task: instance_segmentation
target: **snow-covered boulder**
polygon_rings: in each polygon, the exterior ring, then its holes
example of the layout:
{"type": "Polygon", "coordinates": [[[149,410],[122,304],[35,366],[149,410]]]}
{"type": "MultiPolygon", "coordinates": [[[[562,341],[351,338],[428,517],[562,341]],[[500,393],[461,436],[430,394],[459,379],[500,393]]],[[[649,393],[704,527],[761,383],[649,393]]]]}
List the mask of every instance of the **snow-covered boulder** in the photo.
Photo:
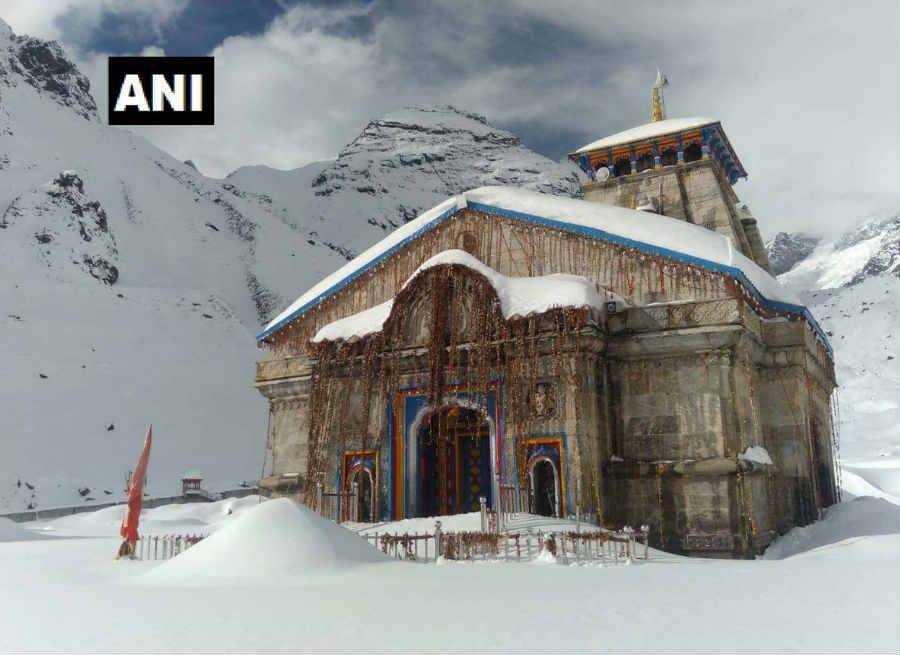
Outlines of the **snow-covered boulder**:
{"type": "Polygon", "coordinates": [[[821,520],[808,526],[795,528],[777,539],[769,546],[763,555],[763,559],[781,559],[801,554],[807,554],[821,547],[864,536],[893,535],[900,533],[900,507],[881,498],[861,497],[851,501],[840,503],[826,509],[821,520]]]}

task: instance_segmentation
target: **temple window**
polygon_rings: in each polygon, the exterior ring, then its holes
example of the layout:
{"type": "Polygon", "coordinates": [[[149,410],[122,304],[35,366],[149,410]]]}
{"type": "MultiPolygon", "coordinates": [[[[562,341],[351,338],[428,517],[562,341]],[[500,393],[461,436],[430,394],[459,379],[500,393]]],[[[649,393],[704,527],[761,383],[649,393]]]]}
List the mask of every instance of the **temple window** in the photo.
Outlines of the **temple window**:
{"type": "Polygon", "coordinates": [[[625,158],[621,158],[616,160],[613,172],[616,177],[630,174],[631,170],[631,163],[629,159],[625,158]]]}
{"type": "Polygon", "coordinates": [[[646,153],[637,158],[637,172],[639,172],[650,169],[654,169],[654,158],[652,153],[646,153]]]}
{"type": "Polygon", "coordinates": [[[661,166],[669,166],[677,164],[677,152],[674,148],[670,148],[663,151],[661,155],[661,166]]]}
{"type": "Polygon", "coordinates": [[[699,143],[693,143],[684,149],[684,163],[695,161],[702,160],[702,149],[699,143]]]}

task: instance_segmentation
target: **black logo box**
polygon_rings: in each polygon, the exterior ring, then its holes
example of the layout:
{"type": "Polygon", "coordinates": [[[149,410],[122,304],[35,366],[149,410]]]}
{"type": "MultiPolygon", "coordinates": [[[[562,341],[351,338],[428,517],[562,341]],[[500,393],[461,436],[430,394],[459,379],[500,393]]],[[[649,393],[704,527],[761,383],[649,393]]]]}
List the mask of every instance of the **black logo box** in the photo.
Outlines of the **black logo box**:
{"type": "Polygon", "coordinates": [[[108,57],[108,116],[110,125],[214,125],[214,57],[108,57]],[[152,75],[163,75],[170,85],[174,85],[176,74],[185,75],[185,107],[183,111],[177,111],[164,101],[160,111],[152,111],[152,75]],[[131,105],[120,111],[114,110],[127,75],[135,75],[139,77],[144,95],[151,110],[142,112],[137,106],[131,105]],[[202,79],[202,104],[200,111],[191,111],[191,75],[200,75],[202,79]]]}

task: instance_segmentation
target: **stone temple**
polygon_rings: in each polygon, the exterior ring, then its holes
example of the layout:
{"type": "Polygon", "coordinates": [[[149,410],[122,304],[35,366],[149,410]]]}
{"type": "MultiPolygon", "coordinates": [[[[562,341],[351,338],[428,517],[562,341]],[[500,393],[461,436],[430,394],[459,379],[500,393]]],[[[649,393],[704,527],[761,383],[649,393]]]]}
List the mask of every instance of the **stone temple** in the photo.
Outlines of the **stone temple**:
{"type": "Polygon", "coordinates": [[[746,174],[719,121],[701,118],[666,119],[662,103],[663,78],[656,79],[651,123],[585,145],[570,156],[588,174],[581,201],[506,187],[480,188],[452,197],[403,226],[303,294],[258,335],[267,355],[257,366],[256,387],[270,402],[267,467],[261,486],[270,495],[298,495],[310,503],[319,488],[331,494],[356,487],[359,520],[385,520],[476,511],[482,496],[493,509],[513,506],[543,515],[589,515],[608,527],[649,524],[651,544],[672,552],[715,557],[753,557],[778,534],[815,520],[823,508],[837,501],[833,355],[829,342],[807,309],[772,276],[756,222],[731,187],[746,174]]]}

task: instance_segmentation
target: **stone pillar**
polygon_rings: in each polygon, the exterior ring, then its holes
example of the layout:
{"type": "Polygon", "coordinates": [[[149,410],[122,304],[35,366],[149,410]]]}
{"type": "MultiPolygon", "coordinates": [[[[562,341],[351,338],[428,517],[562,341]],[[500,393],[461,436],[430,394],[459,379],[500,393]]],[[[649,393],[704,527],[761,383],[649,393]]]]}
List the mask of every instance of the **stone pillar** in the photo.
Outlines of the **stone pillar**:
{"type": "Polygon", "coordinates": [[[752,253],[753,259],[758,265],[771,274],[772,270],[758,226],[755,218],[750,217],[741,219],[741,223],[752,253]]]}

